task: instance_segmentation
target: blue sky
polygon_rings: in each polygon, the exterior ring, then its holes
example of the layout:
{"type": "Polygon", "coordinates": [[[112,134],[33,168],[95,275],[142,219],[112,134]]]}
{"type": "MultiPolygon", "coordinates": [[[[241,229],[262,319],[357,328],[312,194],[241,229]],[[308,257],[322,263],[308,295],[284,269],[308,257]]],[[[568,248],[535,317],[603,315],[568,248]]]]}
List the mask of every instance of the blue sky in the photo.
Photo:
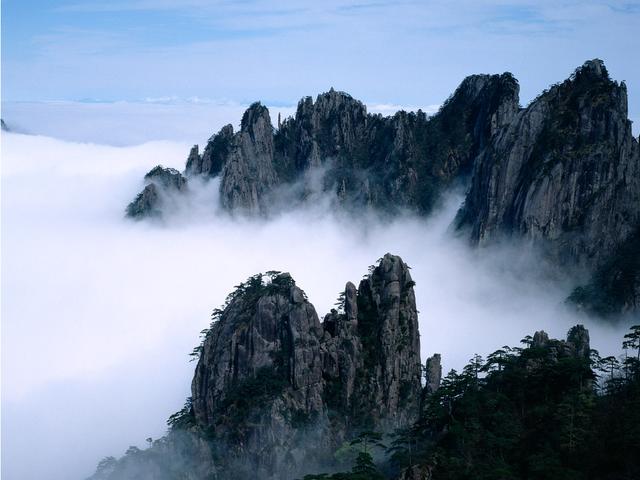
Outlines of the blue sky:
{"type": "Polygon", "coordinates": [[[259,99],[271,104],[293,105],[302,95],[315,94],[334,86],[368,102],[410,105],[440,104],[467,74],[512,71],[521,82],[521,100],[525,103],[551,83],[562,80],[587,58],[603,58],[614,78],[628,81],[631,117],[636,118],[640,112],[640,1],[557,1],[445,0],[406,1],[366,0],[282,1],[246,0],[235,1],[175,0],[2,0],[2,101],[84,100],[135,101],[160,97],[223,99],[244,103],[259,99]]]}

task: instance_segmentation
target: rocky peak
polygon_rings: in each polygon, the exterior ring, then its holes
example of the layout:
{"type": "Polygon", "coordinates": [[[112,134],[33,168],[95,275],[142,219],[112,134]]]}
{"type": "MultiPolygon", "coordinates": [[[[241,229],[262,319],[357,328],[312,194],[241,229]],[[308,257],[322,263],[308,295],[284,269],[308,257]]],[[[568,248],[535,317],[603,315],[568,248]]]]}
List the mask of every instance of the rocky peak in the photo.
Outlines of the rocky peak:
{"type": "Polygon", "coordinates": [[[192,175],[195,173],[201,174],[202,170],[202,158],[199,153],[199,145],[194,145],[191,149],[188,156],[185,168],[185,175],[192,175]]]}
{"type": "Polygon", "coordinates": [[[574,76],[576,80],[584,78],[595,79],[610,80],[609,75],[604,63],[601,59],[597,59],[588,60],[580,67],[574,72],[574,76]]]}
{"type": "MultiPolygon", "coordinates": [[[[165,188],[171,188],[180,191],[186,187],[186,179],[182,176],[180,172],[173,168],[166,168],[158,165],[147,173],[144,178],[146,183],[154,183],[165,188]]],[[[197,155],[197,146],[193,147],[197,155]]]]}
{"type": "Polygon", "coordinates": [[[126,216],[131,218],[140,219],[148,217],[159,218],[165,213],[175,207],[175,200],[177,195],[184,195],[187,191],[187,181],[180,172],[172,168],[165,168],[159,165],[148,172],[144,178],[146,185],[140,194],[128,205],[126,212],[126,216]]]}
{"type": "Polygon", "coordinates": [[[200,175],[206,178],[211,178],[219,175],[227,161],[231,151],[234,135],[233,126],[229,124],[221,128],[218,133],[213,135],[208,141],[203,153],[201,157],[194,157],[194,161],[187,160],[186,173],[191,176],[200,175]]]}
{"type": "MultiPolygon", "coordinates": [[[[569,330],[565,340],[550,339],[547,333],[543,331],[535,332],[528,349],[524,351],[528,371],[535,371],[546,365],[550,362],[554,364],[563,359],[577,360],[584,365],[585,371],[590,371],[589,366],[589,360],[591,352],[590,347],[588,330],[582,325],[576,325],[569,330]]],[[[587,382],[591,381],[587,378],[587,382]]]]}
{"type": "Polygon", "coordinates": [[[408,266],[397,256],[386,254],[368,277],[362,280],[358,289],[358,331],[362,343],[364,368],[367,373],[366,383],[359,385],[364,411],[369,420],[384,426],[384,430],[392,429],[409,423],[418,417],[421,386],[420,344],[418,331],[417,310],[415,304],[414,283],[411,277],[408,266]]]}
{"type": "Polygon", "coordinates": [[[569,330],[566,343],[570,346],[572,352],[576,357],[588,359],[591,353],[589,331],[582,325],[576,325],[569,330]]]}
{"type": "Polygon", "coordinates": [[[273,130],[268,109],[258,102],[251,105],[242,117],[241,130],[234,137],[230,145],[225,142],[225,148],[228,148],[228,157],[222,168],[222,177],[220,189],[222,205],[229,210],[256,214],[265,212],[267,208],[268,196],[278,184],[278,176],[274,166],[274,143],[273,130]]]}
{"type": "Polygon", "coordinates": [[[271,131],[272,128],[270,116],[268,108],[259,102],[255,102],[247,109],[243,115],[241,122],[241,133],[247,133],[254,141],[265,136],[265,131],[271,131]]]}
{"type": "Polygon", "coordinates": [[[440,386],[442,375],[441,355],[437,353],[427,359],[425,367],[425,394],[431,394],[438,390],[440,386]]]}
{"type": "Polygon", "coordinates": [[[541,348],[545,346],[549,342],[549,338],[548,334],[544,331],[536,331],[534,334],[532,341],[532,347],[537,348],[541,348]]]}
{"type": "Polygon", "coordinates": [[[626,87],[610,80],[602,61],[595,60],[586,63],[569,79],[551,88],[536,99],[499,132],[491,143],[476,160],[471,185],[458,219],[458,226],[470,228],[472,241],[481,245],[506,237],[525,238],[543,249],[551,258],[569,265],[596,268],[634,232],[640,221],[640,153],[637,142],[631,132],[631,124],[627,118],[626,87]]]}
{"type": "Polygon", "coordinates": [[[407,266],[399,257],[387,254],[362,283],[358,291],[352,282],[346,284],[340,311],[334,310],[320,323],[314,308],[289,274],[274,272],[252,277],[229,296],[223,309],[214,312],[214,320],[198,350],[199,358],[192,384],[192,407],[196,425],[208,431],[223,448],[220,453],[229,461],[253,465],[251,474],[270,479],[278,471],[278,478],[288,478],[313,469],[313,462],[321,458],[326,462],[331,452],[365,428],[387,433],[398,427],[406,427],[418,417],[421,396],[419,339],[413,284],[407,266]],[[310,442],[314,445],[313,456],[303,444],[310,442]]]}

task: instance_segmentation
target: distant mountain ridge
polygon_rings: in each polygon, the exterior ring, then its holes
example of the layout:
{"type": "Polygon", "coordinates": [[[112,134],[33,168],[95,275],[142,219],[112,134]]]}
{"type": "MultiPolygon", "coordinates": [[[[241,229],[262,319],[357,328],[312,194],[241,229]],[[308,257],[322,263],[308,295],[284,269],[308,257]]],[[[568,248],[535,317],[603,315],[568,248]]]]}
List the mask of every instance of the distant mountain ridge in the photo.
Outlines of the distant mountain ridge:
{"type": "Polygon", "coordinates": [[[640,309],[640,266],[620,259],[640,257],[635,237],[640,228],[640,148],[627,115],[627,92],[625,84],[612,81],[601,59],[587,61],[566,80],[542,93],[525,108],[519,106],[519,82],[510,74],[468,76],[433,117],[421,112],[399,112],[389,117],[367,113],[365,105],[347,94],[332,89],[316,98],[306,97],[299,102],[295,115],[273,126],[267,108],[256,102],[245,112],[238,133],[229,124],[210,138],[201,155],[197,145],[191,151],[183,174],[155,169],[146,176],[146,188],[127,208],[130,218],[158,217],[175,198],[188,193],[188,179],[220,177],[220,204],[232,214],[263,215],[307,201],[319,193],[328,195],[336,207],[356,213],[371,209],[389,215],[412,212],[425,215],[431,212],[445,190],[456,184],[467,185],[467,196],[454,224],[475,245],[487,245],[505,238],[523,239],[540,248],[549,258],[571,270],[586,270],[592,280],[570,298],[582,308],[604,315],[640,309]],[[163,175],[174,180],[158,181],[163,175]]]}

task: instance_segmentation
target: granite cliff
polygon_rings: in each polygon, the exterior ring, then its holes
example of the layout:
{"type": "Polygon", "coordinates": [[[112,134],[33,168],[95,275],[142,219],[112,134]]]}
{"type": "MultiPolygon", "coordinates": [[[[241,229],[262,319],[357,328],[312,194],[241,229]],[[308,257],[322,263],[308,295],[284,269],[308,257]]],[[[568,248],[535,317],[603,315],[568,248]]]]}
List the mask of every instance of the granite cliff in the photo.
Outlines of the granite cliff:
{"type": "Polygon", "coordinates": [[[404,210],[426,213],[430,212],[443,189],[471,172],[473,160],[489,141],[497,129],[509,122],[518,110],[518,84],[511,74],[500,75],[474,75],[465,79],[436,115],[428,118],[424,112],[400,112],[390,117],[367,113],[365,105],[347,94],[332,89],[316,98],[306,97],[299,102],[294,116],[286,119],[274,130],[267,108],[259,103],[252,104],[243,115],[239,132],[234,133],[232,125],[227,125],[209,139],[202,155],[196,145],[189,153],[185,170],[186,178],[220,176],[220,203],[233,213],[266,214],[281,206],[274,194],[278,188],[296,186],[296,201],[301,202],[317,189],[330,195],[337,204],[360,207],[366,206],[394,213],[404,210]],[[320,186],[312,185],[309,176],[315,171],[321,172],[320,186]]]}
{"type": "Polygon", "coordinates": [[[457,218],[457,227],[469,229],[472,242],[485,245],[507,237],[523,238],[542,249],[548,258],[568,268],[581,268],[594,275],[591,284],[592,293],[609,291],[623,293],[621,298],[591,299],[584,295],[584,289],[571,297],[582,305],[601,312],[637,309],[640,305],[640,269],[626,262],[624,274],[612,264],[619,264],[620,255],[640,257],[637,238],[640,221],[640,151],[638,140],[633,137],[630,122],[627,117],[627,92],[625,84],[611,80],[603,63],[597,60],[587,62],[567,80],[550,88],[517,114],[510,124],[496,135],[489,146],[477,157],[468,194],[457,218]]]}
{"type": "MultiPolygon", "coordinates": [[[[640,148],[627,117],[627,86],[611,79],[602,60],[590,60],[574,72],[569,79],[546,90],[525,108],[519,107],[519,84],[512,75],[473,75],[465,79],[435,115],[428,117],[422,112],[399,112],[389,117],[367,113],[365,105],[345,93],[332,90],[313,99],[309,96],[299,101],[295,115],[273,126],[267,108],[256,102],[245,112],[238,133],[229,124],[211,137],[201,155],[196,145],[188,156],[184,182],[194,178],[220,178],[220,204],[232,214],[263,215],[313,199],[319,193],[350,213],[371,209],[389,216],[407,212],[430,214],[443,192],[453,185],[467,186],[466,197],[454,223],[457,229],[467,235],[473,245],[486,246],[505,239],[527,242],[583,284],[569,298],[580,308],[603,315],[634,311],[640,307],[640,273],[637,235],[640,228],[640,148]]],[[[187,188],[165,187],[149,182],[127,211],[130,217],[160,216],[172,203],[164,199],[186,194],[187,188]]]]}
{"type": "Polygon", "coordinates": [[[412,280],[407,265],[398,257],[387,253],[361,282],[358,289],[350,282],[346,285],[339,310],[332,310],[321,322],[313,306],[288,273],[272,272],[252,277],[229,296],[224,307],[215,311],[211,327],[203,332],[203,343],[193,351],[198,360],[192,384],[192,395],[183,409],[170,419],[171,433],[143,453],[137,452],[104,466],[93,479],[172,478],[177,469],[182,469],[181,478],[292,479],[319,469],[339,467],[332,454],[362,431],[373,430],[385,434],[408,427],[418,419],[422,394],[418,324],[412,280]]]}

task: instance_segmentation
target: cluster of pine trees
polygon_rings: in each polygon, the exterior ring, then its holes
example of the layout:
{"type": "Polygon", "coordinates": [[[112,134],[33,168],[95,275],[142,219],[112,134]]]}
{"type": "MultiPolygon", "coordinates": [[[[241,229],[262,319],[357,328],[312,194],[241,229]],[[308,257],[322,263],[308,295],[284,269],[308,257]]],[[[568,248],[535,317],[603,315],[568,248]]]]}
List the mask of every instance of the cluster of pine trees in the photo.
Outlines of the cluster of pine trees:
{"type": "Polygon", "coordinates": [[[305,476],[305,480],[354,480],[396,478],[428,478],[436,480],[486,479],[577,480],[631,480],[640,478],[640,325],[636,325],[626,334],[622,345],[625,353],[622,358],[602,357],[586,343],[582,345],[540,337],[523,339],[523,347],[503,347],[484,359],[476,355],[461,372],[451,371],[443,380],[439,389],[426,398],[419,421],[410,428],[397,432],[383,445],[380,437],[369,431],[355,442],[362,446],[351,472],[305,476]],[[374,463],[374,457],[382,460],[374,463]]]}

